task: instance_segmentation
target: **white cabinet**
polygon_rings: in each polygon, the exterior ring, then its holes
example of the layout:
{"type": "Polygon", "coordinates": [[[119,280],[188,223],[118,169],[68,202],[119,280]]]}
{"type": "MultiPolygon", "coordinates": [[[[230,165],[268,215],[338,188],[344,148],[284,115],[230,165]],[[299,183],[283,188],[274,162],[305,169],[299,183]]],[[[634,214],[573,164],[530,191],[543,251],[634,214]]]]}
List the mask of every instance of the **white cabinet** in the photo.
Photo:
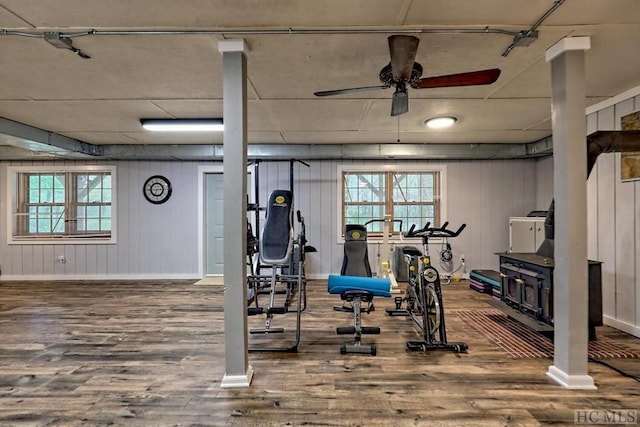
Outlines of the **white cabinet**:
{"type": "Polygon", "coordinates": [[[539,217],[509,217],[509,233],[510,237],[509,244],[509,252],[518,253],[535,253],[544,240],[545,236],[544,227],[545,218],[539,217]]]}

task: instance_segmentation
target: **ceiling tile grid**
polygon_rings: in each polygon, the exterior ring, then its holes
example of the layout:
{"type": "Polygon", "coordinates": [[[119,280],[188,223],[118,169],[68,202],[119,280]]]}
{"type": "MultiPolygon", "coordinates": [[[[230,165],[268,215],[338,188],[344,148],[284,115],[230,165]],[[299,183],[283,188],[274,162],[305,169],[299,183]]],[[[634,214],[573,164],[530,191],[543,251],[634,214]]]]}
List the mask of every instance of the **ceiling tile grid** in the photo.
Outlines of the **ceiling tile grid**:
{"type": "Polygon", "coordinates": [[[537,36],[529,46],[517,46],[504,56],[516,33],[526,31],[555,4],[554,0],[517,0],[330,0],[319,2],[300,0],[56,0],[0,0],[0,56],[4,58],[0,73],[0,117],[94,144],[222,144],[222,135],[155,135],[140,128],[139,118],[222,117],[222,56],[217,49],[218,40],[242,37],[246,43],[248,90],[248,139],[250,144],[280,144],[443,143],[529,143],[550,136],[550,66],[544,59],[545,50],[564,37],[589,35],[592,47],[585,55],[587,76],[587,106],[640,85],[640,55],[636,55],[640,29],[640,1],[566,0],[539,25],[537,36]],[[412,34],[420,39],[414,60],[423,66],[422,78],[493,68],[502,70],[497,82],[489,85],[407,90],[409,111],[397,117],[390,116],[394,87],[326,97],[314,97],[316,91],[382,85],[378,74],[391,61],[387,37],[396,34],[412,34]],[[424,119],[441,114],[458,116],[456,127],[445,131],[428,131],[423,125],[424,119]],[[72,46],[91,57],[85,60],[69,49],[58,49],[43,39],[46,31],[60,34],[72,46]]]}

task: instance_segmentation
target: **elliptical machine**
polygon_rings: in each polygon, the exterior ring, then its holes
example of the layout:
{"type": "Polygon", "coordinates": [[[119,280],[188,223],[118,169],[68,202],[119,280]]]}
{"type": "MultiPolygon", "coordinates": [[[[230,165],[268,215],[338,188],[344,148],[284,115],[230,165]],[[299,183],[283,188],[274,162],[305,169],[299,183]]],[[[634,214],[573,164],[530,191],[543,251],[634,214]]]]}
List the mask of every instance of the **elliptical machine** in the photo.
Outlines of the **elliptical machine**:
{"type": "Polygon", "coordinates": [[[448,350],[460,353],[467,351],[468,345],[462,342],[455,342],[451,343],[447,341],[444,310],[439,271],[432,265],[429,253],[428,238],[450,238],[457,237],[467,225],[463,224],[455,231],[447,229],[448,221],[438,228],[431,227],[428,221],[423,228],[416,230],[415,223],[403,237],[410,238],[418,237],[422,238],[423,254],[418,259],[418,268],[414,267],[416,255],[405,254],[404,258],[408,271],[408,282],[406,288],[405,297],[395,297],[395,308],[387,308],[386,313],[391,316],[409,316],[420,330],[422,337],[422,341],[409,341],[405,344],[409,350],[414,351],[448,350]]]}

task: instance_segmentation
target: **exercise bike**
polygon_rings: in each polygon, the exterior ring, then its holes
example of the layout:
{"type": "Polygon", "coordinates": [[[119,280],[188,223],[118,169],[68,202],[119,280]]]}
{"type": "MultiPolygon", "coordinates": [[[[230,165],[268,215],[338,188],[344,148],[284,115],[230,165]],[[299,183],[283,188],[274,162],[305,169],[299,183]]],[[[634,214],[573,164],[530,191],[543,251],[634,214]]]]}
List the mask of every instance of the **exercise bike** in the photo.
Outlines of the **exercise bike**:
{"type": "Polygon", "coordinates": [[[428,221],[423,228],[416,230],[415,223],[403,237],[408,238],[422,238],[423,254],[419,256],[406,253],[403,258],[407,265],[408,273],[408,282],[406,288],[405,297],[395,297],[395,308],[387,308],[386,313],[391,316],[409,316],[421,332],[422,341],[409,341],[405,344],[410,351],[450,350],[460,353],[467,351],[468,345],[462,342],[447,342],[444,310],[439,271],[432,265],[429,253],[429,238],[450,238],[457,237],[467,225],[463,224],[455,231],[447,229],[448,221],[438,228],[431,227],[428,221]],[[418,257],[418,267],[416,268],[415,257],[418,257]]]}

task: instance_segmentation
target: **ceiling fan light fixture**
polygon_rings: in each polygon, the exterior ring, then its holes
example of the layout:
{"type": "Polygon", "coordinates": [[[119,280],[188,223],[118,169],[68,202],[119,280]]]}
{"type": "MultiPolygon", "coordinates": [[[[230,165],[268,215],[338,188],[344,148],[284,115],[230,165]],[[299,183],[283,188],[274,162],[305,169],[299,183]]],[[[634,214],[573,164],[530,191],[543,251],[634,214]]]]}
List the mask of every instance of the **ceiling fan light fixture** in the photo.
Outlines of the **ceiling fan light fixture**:
{"type": "Polygon", "coordinates": [[[442,129],[450,127],[457,122],[457,118],[453,116],[442,116],[440,117],[435,117],[425,120],[424,124],[427,128],[432,129],[442,129]]]}
{"type": "Polygon", "coordinates": [[[167,132],[219,132],[224,130],[223,118],[200,118],[196,119],[139,119],[143,128],[150,131],[167,132]]]}

